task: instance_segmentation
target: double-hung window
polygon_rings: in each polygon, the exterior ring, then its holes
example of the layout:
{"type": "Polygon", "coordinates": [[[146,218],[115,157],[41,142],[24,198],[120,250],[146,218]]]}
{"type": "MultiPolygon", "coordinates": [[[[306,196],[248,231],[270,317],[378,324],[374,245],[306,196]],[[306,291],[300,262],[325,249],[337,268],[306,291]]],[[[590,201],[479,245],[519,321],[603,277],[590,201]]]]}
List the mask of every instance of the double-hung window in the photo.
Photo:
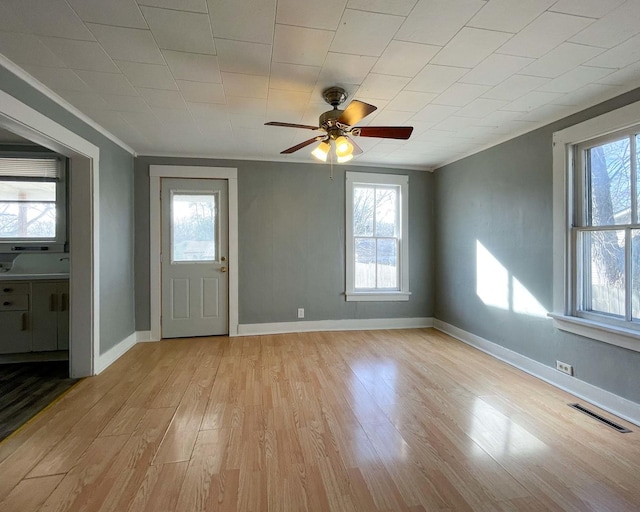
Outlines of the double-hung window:
{"type": "Polygon", "coordinates": [[[7,251],[40,250],[63,251],[66,238],[65,174],[63,161],[58,157],[48,156],[0,156],[0,249],[7,251]]]}
{"type": "Polygon", "coordinates": [[[408,220],[408,177],[403,175],[350,172],[346,172],[346,301],[405,301],[409,299],[408,220]]]}
{"type": "Polygon", "coordinates": [[[554,136],[554,309],[551,315],[559,328],[613,344],[640,351],[640,104],[634,104],[558,132],[554,136]]]}
{"type": "Polygon", "coordinates": [[[636,321],[640,318],[640,224],[638,214],[638,193],[637,144],[639,140],[640,126],[577,145],[575,159],[578,179],[574,187],[575,205],[573,236],[575,259],[575,295],[574,308],[577,316],[615,323],[637,329],[636,321]]]}

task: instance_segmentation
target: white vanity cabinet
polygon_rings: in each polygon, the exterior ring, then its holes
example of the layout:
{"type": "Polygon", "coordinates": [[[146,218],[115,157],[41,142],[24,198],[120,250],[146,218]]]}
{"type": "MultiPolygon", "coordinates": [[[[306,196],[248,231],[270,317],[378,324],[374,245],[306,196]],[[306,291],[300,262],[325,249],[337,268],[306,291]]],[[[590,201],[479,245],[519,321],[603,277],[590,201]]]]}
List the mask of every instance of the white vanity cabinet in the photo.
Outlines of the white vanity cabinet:
{"type": "Polygon", "coordinates": [[[4,282],[0,284],[0,352],[5,354],[27,352],[31,351],[32,341],[32,332],[29,325],[30,307],[29,301],[30,295],[30,284],[22,282],[18,283],[10,283],[4,282]]]}
{"type": "Polygon", "coordinates": [[[69,290],[68,281],[39,282],[35,281],[31,283],[32,291],[32,328],[33,334],[32,351],[44,351],[67,350],[69,345],[69,290]]]}
{"type": "Polygon", "coordinates": [[[0,282],[0,354],[20,353],[46,351],[68,350],[69,344],[69,287],[68,280],[39,280],[29,281],[24,280],[14,282],[4,281],[0,282]]]}

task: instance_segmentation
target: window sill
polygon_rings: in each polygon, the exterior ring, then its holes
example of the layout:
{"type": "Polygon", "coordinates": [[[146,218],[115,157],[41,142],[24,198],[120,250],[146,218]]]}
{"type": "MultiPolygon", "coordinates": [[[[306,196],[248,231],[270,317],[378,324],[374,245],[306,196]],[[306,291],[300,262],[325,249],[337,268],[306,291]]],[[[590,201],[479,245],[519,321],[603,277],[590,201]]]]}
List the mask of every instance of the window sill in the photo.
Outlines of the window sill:
{"type": "Polygon", "coordinates": [[[617,327],[595,321],[582,318],[550,313],[547,315],[553,319],[553,325],[561,330],[621,347],[631,350],[640,352],[640,332],[634,330],[617,327]]]}
{"type": "Polygon", "coordinates": [[[402,301],[408,301],[411,294],[410,292],[401,292],[395,291],[393,292],[349,292],[345,293],[346,301],[369,301],[373,302],[402,301]]]}

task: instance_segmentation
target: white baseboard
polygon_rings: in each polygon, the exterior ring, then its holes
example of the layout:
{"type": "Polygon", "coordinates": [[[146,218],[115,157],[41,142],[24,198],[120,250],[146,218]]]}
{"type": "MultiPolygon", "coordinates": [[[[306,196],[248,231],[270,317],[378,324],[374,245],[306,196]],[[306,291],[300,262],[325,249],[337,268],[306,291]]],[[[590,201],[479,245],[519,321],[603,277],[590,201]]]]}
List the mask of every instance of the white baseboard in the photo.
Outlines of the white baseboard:
{"type": "Polygon", "coordinates": [[[154,339],[153,340],[151,331],[147,331],[136,331],[136,339],[137,343],[150,342],[159,341],[154,339]]]}
{"type": "Polygon", "coordinates": [[[285,322],[273,323],[247,324],[242,324],[238,325],[238,336],[248,336],[289,333],[304,332],[331,331],[362,330],[393,329],[425,328],[433,326],[433,318],[427,317],[421,318],[399,318],[377,319],[353,319],[285,322]]]}
{"type": "Polygon", "coordinates": [[[542,380],[556,387],[572,394],[598,407],[630,422],[640,426],[640,404],[626,399],[571,376],[562,373],[553,368],[543,364],[497,344],[442,321],[435,319],[433,323],[433,327],[463,342],[542,380]]]}
{"type": "Polygon", "coordinates": [[[134,332],[106,352],[100,355],[94,363],[94,375],[98,375],[112,364],[134,346],[138,341],[138,333],[134,332]]]}

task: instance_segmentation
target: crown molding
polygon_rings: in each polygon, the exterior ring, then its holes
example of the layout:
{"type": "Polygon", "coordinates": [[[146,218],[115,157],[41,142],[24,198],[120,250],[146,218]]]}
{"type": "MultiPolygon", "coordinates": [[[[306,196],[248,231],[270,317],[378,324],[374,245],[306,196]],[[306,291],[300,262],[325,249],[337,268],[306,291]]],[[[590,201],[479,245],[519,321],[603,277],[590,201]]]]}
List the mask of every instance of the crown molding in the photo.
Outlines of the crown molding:
{"type": "MultiPolygon", "coordinates": [[[[136,153],[135,157],[146,158],[169,158],[192,159],[224,160],[229,161],[249,161],[268,162],[291,163],[309,164],[329,167],[329,163],[308,159],[294,159],[270,157],[263,156],[257,157],[251,157],[225,154],[225,155],[218,154],[167,152],[156,152],[145,150],[144,151],[136,153]]],[[[350,167],[362,167],[399,170],[410,170],[426,172],[434,172],[436,168],[423,166],[409,165],[399,165],[395,166],[387,163],[381,163],[379,164],[367,162],[354,162],[353,160],[346,164],[334,164],[334,167],[338,167],[348,169],[350,167]]]]}
{"type": "Polygon", "coordinates": [[[135,150],[71,104],[34,77],[0,53],[0,65],[5,69],[35,89],[49,99],[67,111],[105,137],[113,142],[132,155],[137,156],[135,150]]]}

